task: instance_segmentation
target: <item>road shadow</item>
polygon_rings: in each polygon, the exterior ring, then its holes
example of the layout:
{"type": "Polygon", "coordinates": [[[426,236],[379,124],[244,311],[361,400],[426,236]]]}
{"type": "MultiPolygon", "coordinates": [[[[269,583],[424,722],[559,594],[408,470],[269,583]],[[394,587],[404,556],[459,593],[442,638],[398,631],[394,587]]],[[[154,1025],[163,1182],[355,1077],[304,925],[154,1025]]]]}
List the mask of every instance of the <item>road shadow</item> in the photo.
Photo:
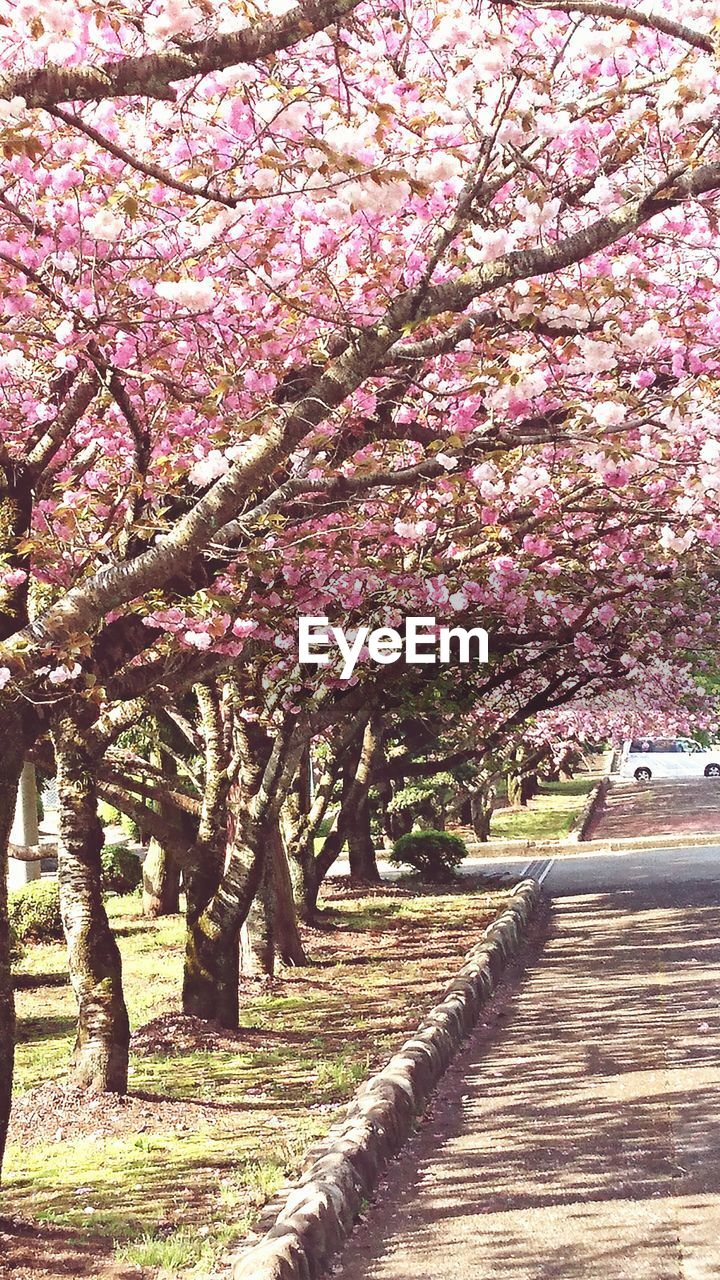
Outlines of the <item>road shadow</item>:
{"type": "Polygon", "coordinates": [[[538,929],[522,960],[491,1004],[475,1037],[444,1079],[428,1120],[390,1173],[383,1195],[355,1235],[339,1280],[462,1280],[588,1280],[613,1274],[641,1280],[720,1275],[720,1012],[716,1001],[720,970],[720,887],[703,883],[561,900],[554,909],[546,946],[538,929]],[[689,1269],[679,1270],[679,1249],[689,1269]]]}

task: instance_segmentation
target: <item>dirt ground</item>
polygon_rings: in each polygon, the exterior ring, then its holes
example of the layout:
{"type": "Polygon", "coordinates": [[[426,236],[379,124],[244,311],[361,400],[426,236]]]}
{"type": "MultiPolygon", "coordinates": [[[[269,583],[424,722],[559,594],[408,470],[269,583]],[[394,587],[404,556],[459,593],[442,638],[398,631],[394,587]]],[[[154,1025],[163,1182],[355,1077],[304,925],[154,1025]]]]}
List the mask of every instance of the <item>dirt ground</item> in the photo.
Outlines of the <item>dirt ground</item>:
{"type": "Polygon", "coordinates": [[[129,1096],[89,1096],[66,1084],[66,1064],[73,1031],[74,1011],[62,946],[32,948],[18,974],[18,1086],[12,1114],[0,1218],[0,1277],[4,1280],[62,1280],[66,1275],[104,1280],[150,1280],[160,1274],[228,1276],[227,1260],[264,1202],[301,1166],[305,1150],[321,1135],[364,1077],[382,1064],[445,987],[504,899],[478,884],[426,892],[396,885],[361,891],[339,881],[327,888],[323,927],[303,931],[310,967],[288,971],[277,979],[242,979],[241,1028],[233,1033],[183,1015],[177,1008],[184,944],[180,917],[150,923],[137,914],[137,904],[120,902],[113,921],[123,954],[126,992],[133,1026],[129,1096]]]}

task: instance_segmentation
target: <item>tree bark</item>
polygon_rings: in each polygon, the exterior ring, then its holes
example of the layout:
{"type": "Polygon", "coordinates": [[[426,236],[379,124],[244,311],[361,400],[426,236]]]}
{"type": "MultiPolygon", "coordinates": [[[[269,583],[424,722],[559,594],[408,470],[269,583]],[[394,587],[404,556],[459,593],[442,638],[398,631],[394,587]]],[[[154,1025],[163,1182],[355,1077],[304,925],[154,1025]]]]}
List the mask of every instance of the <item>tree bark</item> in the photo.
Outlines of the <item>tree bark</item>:
{"type": "Polygon", "coordinates": [[[266,856],[261,882],[241,930],[240,939],[241,973],[250,976],[273,976],[275,971],[275,914],[276,908],[274,879],[271,858],[266,856]]]}
{"type": "Polygon", "coordinates": [[[522,776],[516,773],[510,773],[507,777],[507,798],[509,806],[514,808],[522,806],[525,803],[522,798],[522,776]]]}
{"type": "Polygon", "coordinates": [[[489,784],[474,791],[470,798],[470,809],[472,826],[475,834],[481,842],[487,842],[489,838],[491,822],[494,809],[496,791],[494,784],[489,784]]]}
{"type": "MultiPolygon", "coordinates": [[[[292,879],[295,904],[299,918],[311,924],[316,922],[318,911],[317,901],[320,888],[330,868],[339,856],[350,834],[356,819],[357,808],[368,788],[377,745],[376,735],[368,725],[369,707],[356,720],[338,752],[332,757],[317,787],[314,807],[308,823],[304,824],[297,793],[291,793],[282,811],[282,828],[292,879]],[[315,854],[315,835],[327,810],[339,772],[343,775],[340,809],[333,830],[325,837],[321,850],[315,854]],[[340,759],[345,762],[340,770],[340,759]]],[[[379,878],[373,848],[370,840],[372,863],[362,867],[379,878]]]]}
{"type": "Polygon", "coordinates": [[[93,757],[85,746],[80,729],[68,715],[59,722],[54,735],[59,807],[58,873],[61,911],[68,952],[70,977],[78,1005],[78,1027],[72,1062],[72,1080],[83,1088],[125,1094],[127,1087],[129,1044],[129,1021],[123,993],[121,957],[103,905],[101,855],[105,837],[97,815],[97,792],[93,757]]]}
{"type": "Polygon", "coordinates": [[[236,874],[246,880],[246,899],[248,904],[252,897],[255,858],[252,849],[234,848],[233,843],[241,828],[243,797],[239,781],[228,793],[226,735],[219,687],[209,682],[196,685],[195,691],[205,748],[205,774],[202,810],[198,832],[197,851],[192,870],[185,872],[186,904],[186,949],[183,982],[183,1008],[186,1013],[234,1029],[238,1027],[239,938],[242,913],[236,914],[229,896],[219,894],[226,857],[234,858],[236,874]]]}
{"type": "Polygon", "coordinates": [[[267,846],[262,882],[241,933],[242,973],[253,975],[261,974],[272,976],[278,963],[284,966],[299,966],[308,964],[300,936],[289,869],[278,822],[268,823],[265,839],[267,846]]]}
{"type": "MultiPolygon", "coordinates": [[[[14,702],[6,695],[0,695],[1,714],[0,719],[0,1171],[1,1175],[11,1105],[14,1062],[15,1028],[15,1005],[11,972],[7,890],[9,837],[14,817],[18,788],[26,751],[38,731],[38,714],[29,702],[14,702]]],[[[0,555],[5,569],[30,569],[27,557],[18,553],[18,541],[26,535],[31,525],[34,487],[33,479],[24,464],[9,462],[0,466],[0,555]]],[[[0,586],[0,640],[4,640],[28,622],[28,575],[16,587],[0,586]]]]}
{"type": "Polygon", "coordinates": [[[525,806],[537,793],[539,789],[539,782],[537,772],[532,772],[523,776],[521,783],[521,798],[520,803],[525,806]]]}
{"type": "MultiPolygon", "coordinates": [[[[277,830],[280,810],[296,775],[303,747],[312,735],[312,728],[306,724],[299,733],[294,716],[288,716],[284,725],[271,735],[258,721],[235,714],[233,729],[235,756],[227,771],[233,779],[227,800],[227,840],[223,874],[216,891],[194,924],[192,963],[209,993],[218,955],[227,955],[230,947],[235,959],[237,938],[263,880],[268,855],[268,832],[277,830]]],[[[223,1018],[233,1018],[235,1022],[225,1021],[225,1025],[237,1025],[237,987],[235,983],[234,1003],[223,1010],[223,1018]]],[[[230,692],[229,703],[242,709],[240,701],[230,692]]]]}
{"type": "Polygon", "coordinates": [[[314,851],[314,837],[303,837],[299,839],[291,835],[286,835],[287,860],[291,882],[293,901],[298,918],[308,924],[313,924],[316,920],[318,912],[317,900],[321,881],[318,875],[318,866],[314,851]]]}
{"type": "Polygon", "coordinates": [[[224,928],[206,917],[207,907],[215,900],[222,873],[220,860],[208,849],[198,868],[186,875],[187,928],[182,1000],[184,1013],[206,1020],[215,1021],[230,1029],[237,1029],[239,1012],[238,997],[239,967],[239,923],[230,920],[224,928]]]}
{"type": "MultiPolygon", "coordinates": [[[[143,863],[143,914],[150,919],[178,913],[179,909],[180,877],[180,868],[170,852],[157,837],[149,834],[147,853],[143,863]]],[[[177,780],[177,772],[173,760],[164,759],[160,746],[160,726],[156,718],[155,727],[159,743],[150,750],[149,760],[174,787],[177,780]]],[[[150,802],[149,807],[155,810],[160,809],[157,804],[150,802]]]]}
{"type": "Polygon", "coordinates": [[[179,910],[180,870],[171,856],[154,836],[150,841],[147,854],[143,864],[143,914],[149,918],[156,918],[167,915],[176,914],[179,910]]]}
{"type": "Polygon", "coordinates": [[[339,761],[343,744],[331,747],[321,776],[315,780],[314,793],[311,798],[309,782],[312,766],[309,751],[302,754],[297,776],[280,810],[280,830],[290,878],[296,914],[299,919],[311,925],[316,922],[318,911],[318,893],[327,868],[323,869],[322,855],[315,855],[315,839],[329,807],[340,770],[339,761]]]}
{"type": "Polygon", "coordinates": [[[290,870],[281,835],[279,824],[275,822],[272,829],[273,857],[273,875],[275,886],[275,926],[276,954],[282,965],[291,967],[302,966],[308,964],[298,926],[298,917],[294,901],[290,870]]]}
{"type": "Polygon", "coordinates": [[[23,764],[23,746],[18,714],[3,714],[3,749],[0,755],[0,1169],[1,1173],[11,1105],[14,1058],[15,1030],[15,1016],[13,986],[11,975],[7,885],[8,865],[8,841],[13,820],[18,786],[23,764]]]}
{"type": "Polygon", "coordinates": [[[381,746],[381,738],[376,725],[370,720],[344,771],[342,808],[347,811],[347,838],[351,881],[362,883],[379,883],[381,879],[377,865],[374,844],[371,831],[371,815],[369,793],[372,770],[381,746]]]}
{"type": "Polygon", "coordinates": [[[348,832],[348,845],[351,881],[362,883],[379,883],[381,878],[377,865],[374,844],[371,833],[370,806],[367,794],[365,794],[358,804],[348,832]]]}

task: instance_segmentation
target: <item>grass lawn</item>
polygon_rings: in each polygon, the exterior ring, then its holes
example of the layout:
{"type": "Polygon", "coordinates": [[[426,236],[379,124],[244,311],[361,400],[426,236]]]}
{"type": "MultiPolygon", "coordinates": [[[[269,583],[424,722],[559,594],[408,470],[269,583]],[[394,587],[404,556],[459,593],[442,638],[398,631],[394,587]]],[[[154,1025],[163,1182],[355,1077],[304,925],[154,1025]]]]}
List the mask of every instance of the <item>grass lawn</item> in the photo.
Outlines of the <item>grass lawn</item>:
{"type": "Polygon", "coordinates": [[[530,801],[527,807],[515,809],[511,808],[499,809],[493,814],[489,838],[498,840],[521,839],[532,841],[561,839],[567,836],[583,808],[588,794],[598,779],[595,774],[583,774],[566,781],[543,783],[539,794],[530,801]]]}
{"type": "Polygon", "coordinates": [[[67,981],[64,952],[60,945],[35,946],[17,967],[18,1045],[16,1064],[16,1118],[6,1157],[2,1212],[37,1227],[29,1270],[14,1263],[22,1277],[86,1276],[155,1275],[213,1268],[249,1229],[260,1207],[301,1165],[306,1147],[326,1131],[367,1072],[380,1066],[435,999],[503,901],[501,896],[464,883],[455,890],[422,891],[393,885],[366,894],[331,884],[324,901],[335,927],[305,932],[311,965],[290,971],[270,984],[247,980],[244,987],[240,1034],[205,1033],[206,1027],[178,1015],[184,929],[180,917],[145,921],[138,897],[110,898],[108,906],[123,954],[126,994],[135,1035],[128,1101],[74,1097],[75,1114],[61,1085],[73,1039],[74,1000],[67,981]],[[91,1240],[91,1256],[70,1270],[54,1260],[59,1251],[86,1248],[91,1240]]]}

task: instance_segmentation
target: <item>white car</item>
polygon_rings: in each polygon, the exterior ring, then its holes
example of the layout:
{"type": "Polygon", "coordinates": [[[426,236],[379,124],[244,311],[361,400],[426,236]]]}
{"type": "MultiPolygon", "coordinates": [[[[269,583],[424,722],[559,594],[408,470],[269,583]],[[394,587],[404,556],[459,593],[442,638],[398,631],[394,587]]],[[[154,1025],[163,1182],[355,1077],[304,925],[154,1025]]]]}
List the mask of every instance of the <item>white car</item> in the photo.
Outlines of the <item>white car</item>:
{"type": "Polygon", "coordinates": [[[706,749],[689,739],[637,739],[624,744],[619,773],[622,778],[633,778],[639,782],[646,782],[654,778],[675,778],[720,777],[720,752],[716,749],[706,749]]]}

